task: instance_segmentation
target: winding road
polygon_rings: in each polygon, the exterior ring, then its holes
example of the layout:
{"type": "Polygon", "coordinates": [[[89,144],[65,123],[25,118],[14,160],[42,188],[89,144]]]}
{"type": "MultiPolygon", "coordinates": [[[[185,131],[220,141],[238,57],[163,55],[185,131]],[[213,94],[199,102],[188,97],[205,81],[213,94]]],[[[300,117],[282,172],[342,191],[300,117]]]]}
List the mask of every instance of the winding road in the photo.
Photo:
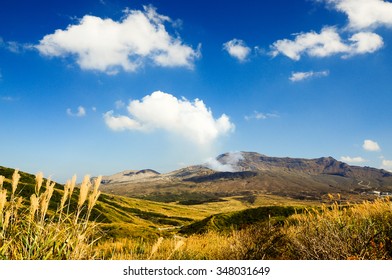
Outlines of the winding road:
{"type": "Polygon", "coordinates": [[[358,185],[364,187],[368,188],[368,189],[372,188],[370,186],[370,182],[369,180],[367,185],[361,184],[365,181],[361,180],[362,181],[358,182],[358,185]]]}

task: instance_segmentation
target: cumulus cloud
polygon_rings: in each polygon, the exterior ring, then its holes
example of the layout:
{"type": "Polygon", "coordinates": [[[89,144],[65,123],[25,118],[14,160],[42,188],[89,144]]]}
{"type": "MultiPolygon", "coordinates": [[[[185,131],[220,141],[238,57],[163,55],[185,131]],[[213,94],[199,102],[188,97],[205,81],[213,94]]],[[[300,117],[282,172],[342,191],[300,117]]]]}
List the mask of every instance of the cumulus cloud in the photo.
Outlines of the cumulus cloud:
{"type": "Polygon", "coordinates": [[[390,171],[388,172],[392,172],[392,160],[384,160],[386,159],[382,160],[382,164],[381,168],[390,171]]]}
{"type": "Polygon", "coordinates": [[[116,131],[131,130],[144,132],[157,130],[158,129],[179,135],[201,146],[209,145],[219,137],[234,131],[235,127],[230,121],[228,116],[223,114],[217,119],[214,118],[211,110],[206,106],[202,100],[197,99],[192,102],[184,98],[179,99],[170,94],[158,91],[146,96],[141,100],[132,100],[127,107],[129,115],[125,116],[123,115],[115,116],[112,110],[104,114],[104,119],[108,127],[116,131]]]}
{"type": "Polygon", "coordinates": [[[362,146],[366,151],[380,151],[381,149],[377,142],[376,142],[372,140],[364,140],[364,142],[362,146]]]}
{"type": "Polygon", "coordinates": [[[345,42],[342,39],[336,28],[337,27],[324,27],[319,34],[313,31],[306,33],[301,33],[296,35],[294,40],[285,39],[276,41],[271,47],[272,51],[272,56],[276,56],[282,54],[294,60],[300,60],[301,56],[305,54],[311,57],[326,57],[339,54],[343,57],[347,57],[362,54],[375,52],[383,46],[383,39],[377,34],[369,32],[360,32],[353,35],[345,42]]]}
{"type": "Polygon", "coordinates": [[[252,115],[247,116],[243,117],[248,121],[254,119],[259,120],[263,120],[271,118],[275,118],[279,117],[279,115],[275,113],[261,113],[257,111],[254,111],[252,115]]]}
{"type": "Polygon", "coordinates": [[[193,68],[194,60],[199,57],[200,52],[183,43],[180,38],[171,36],[167,31],[164,24],[172,20],[168,17],[158,14],[152,6],[145,7],[143,11],[126,9],[125,15],[121,21],[115,21],[109,18],[105,19],[90,15],[85,15],[78,24],[70,25],[64,30],[57,30],[52,34],[47,35],[35,46],[42,55],[54,57],[74,56],[82,69],[103,71],[109,74],[115,74],[121,69],[128,71],[135,71],[149,61],[156,65],[164,67],[184,67],[193,68]]]}
{"type": "Polygon", "coordinates": [[[381,48],[384,44],[382,37],[375,33],[367,32],[358,32],[348,39],[351,43],[350,48],[351,46],[351,50],[345,55],[348,56],[359,54],[372,53],[376,51],[381,48]]]}
{"type": "Polygon", "coordinates": [[[342,161],[350,164],[353,163],[362,163],[367,161],[364,158],[360,157],[353,157],[347,156],[343,156],[339,159],[342,161]]]}
{"type": "Polygon", "coordinates": [[[325,77],[329,75],[329,71],[321,71],[317,72],[311,71],[307,71],[309,72],[293,72],[291,76],[289,78],[290,81],[294,82],[298,82],[304,80],[309,79],[313,77],[325,77]]]}
{"type": "Polygon", "coordinates": [[[239,171],[238,165],[237,165],[240,161],[244,159],[244,158],[241,152],[229,152],[224,158],[224,162],[219,161],[215,158],[209,158],[204,165],[209,168],[219,172],[232,172],[239,171]]]}
{"type": "Polygon", "coordinates": [[[84,117],[86,115],[86,111],[84,107],[80,106],[79,106],[77,110],[78,111],[74,113],[69,107],[66,111],[67,115],[71,116],[72,117],[84,117]]]}
{"type": "Polygon", "coordinates": [[[223,49],[227,51],[231,56],[237,59],[241,62],[244,62],[250,54],[251,50],[245,43],[243,40],[235,39],[233,39],[223,44],[223,49]]]}
{"type": "Polygon", "coordinates": [[[392,27],[392,3],[387,1],[379,0],[323,0],[339,11],[344,13],[348,16],[349,24],[348,26],[353,29],[359,30],[378,27],[381,26],[392,27]]]}

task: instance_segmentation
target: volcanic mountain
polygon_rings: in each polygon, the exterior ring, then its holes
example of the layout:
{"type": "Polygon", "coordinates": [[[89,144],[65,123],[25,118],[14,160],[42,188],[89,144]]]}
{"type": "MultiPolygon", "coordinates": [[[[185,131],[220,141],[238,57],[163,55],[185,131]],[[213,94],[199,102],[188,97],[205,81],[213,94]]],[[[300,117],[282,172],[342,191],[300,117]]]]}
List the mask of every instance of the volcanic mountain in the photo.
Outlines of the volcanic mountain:
{"type": "Polygon", "coordinates": [[[217,157],[217,161],[221,163],[223,166],[230,165],[236,171],[252,171],[261,172],[270,171],[291,173],[289,172],[300,173],[310,175],[333,175],[362,180],[369,180],[371,181],[377,179],[381,180],[384,178],[392,177],[392,173],[381,169],[366,167],[351,166],[343,162],[337,160],[331,157],[324,157],[313,159],[291,158],[287,157],[283,158],[275,157],[271,157],[253,152],[242,152],[238,153],[225,153],[217,157]],[[233,163],[233,154],[236,159],[233,163]]]}
{"type": "Polygon", "coordinates": [[[204,164],[187,167],[164,174],[160,174],[154,170],[123,172],[121,179],[109,179],[119,175],[107,177],[103,182],[102,190],[118,194],[168,202],[173,201],[187,202],[201,199],[214,201],[229,196],[249,196],[261,194],[271,194],[302,199],[318,199],[328,193],[343,193],[357,195],[392,191],[392,173],[385,170],[367,167],[352,166],[330,157],[324,157],[312,159],[271,157],[253,152],[224,153],[204,164]]]}
{"type": "Polygon", "coordinates": [[[145,169],[137,171],[133,170],[128,170],[114,174],[114,175],[107,176],[103,176],[102,179],[102,184],[119,183],[134,181],[138,181],[142,180],[146,178],[150,178],[159,175],[160,173],[150,169],[145,169]]]}

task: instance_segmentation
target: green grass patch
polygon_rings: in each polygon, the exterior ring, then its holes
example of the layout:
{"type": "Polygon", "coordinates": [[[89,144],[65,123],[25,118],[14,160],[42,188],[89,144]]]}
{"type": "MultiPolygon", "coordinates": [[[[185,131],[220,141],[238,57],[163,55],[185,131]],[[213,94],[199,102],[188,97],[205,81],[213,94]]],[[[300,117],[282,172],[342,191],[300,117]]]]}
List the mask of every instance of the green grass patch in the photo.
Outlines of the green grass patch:
{"type": "Polygon", "coordinates": [[[264,207],[252,208],[241,211],[237,211],[228,213],[224,213],[210,216],[202,220],[183,227],[180,231],[181,234],[189,235],[205,233],[209,231],[213,231],[226,232],[234,230],[238,230],[255,223],[271,220],[275,223],[284,221],[288,217],[296,213],[302,213],[303,208],[299,208],[290,206],[266,206],[264,207]]]}

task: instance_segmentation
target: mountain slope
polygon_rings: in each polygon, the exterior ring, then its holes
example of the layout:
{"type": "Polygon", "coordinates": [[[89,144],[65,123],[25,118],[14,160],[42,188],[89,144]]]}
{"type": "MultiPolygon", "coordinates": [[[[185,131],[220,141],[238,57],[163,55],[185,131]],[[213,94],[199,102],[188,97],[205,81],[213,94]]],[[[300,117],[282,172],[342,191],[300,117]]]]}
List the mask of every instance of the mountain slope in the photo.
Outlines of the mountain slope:
{"type": "Polygon", "coordinates": [[[153,177],[159,175],[160,173],[150,169],[145,169],[143,170],[138,170],[140,171],[132,170],[128,170],[114,174],[114,175],[107,176],[103,176],[102,181],[103,184],[113,183],[117,183],[126,182],[134,180],[141,180],[141,179],[153,177]]]}
{"type": "MultiPolygon", "coordinates": [[[[99,196],[98,201],[91,214],[91,219],[97,222],[103,231],[103,238],[136,237],[141,237],[145,238],[165,235],[169,235],[178,228],[185,226],[197,220],[201,220],[211,215],[226,212],[243,210],[253,206],[246,201],[242,201],[235,198],[226,199],[224,201],[219,198],[213,199],[208,195],[200,194],[198,199],[203,200],[208,198],[210,202],[215,201],[221,201],[204,205],[191,205],[192,201],[186,205],[171,203],[165,203],[121,196],[105,192],[99,196]]],[[[16,193],[19,196],[24,197],[25,205],[29,206],[30,198],[35,191],[35,176],[24,172],[18,172],[21,176],[16,193]]],[[[49,212],[53,213],[57,209],[63,194],[64,186],[60,184],[56,184],[50,203],[49,212]]],[[[0,175],[5,177],[3,186],[9,193],[11,189],[12,176],[15,170],[13,169],[0,166],[0,175]]],[[[78,202],[79,193],[79,189],[76,187],[71,200],[70,212],[74,211],[78,202]]],[[[271,204],[270,200],[264,200],[256,206],[271,204]]],[[[276,201],[280,205],[284,205],[286,200],[276,201]]],[[[45,178],[41,191],[45,190],[46,179],[45,178]]],[[[147,173],[155,174],[155,172],[147,171],[147,173]]],[[[99,188],[103,191],[104,184],[99,188]]]]}
{"type": "MultiPolygon", "coordinates": [[[[378,179],[392,176],[392,173],[382,170],[374,168],[366,167],[351,166],[343,162],[337,160],[331,157],[324,157],[313,159],[291,158],[287,157],[283,158],[276,157],[272,157],[252,152],[241,152],[241,158],[235,164],[234,168],[238,171],[280,171],[305,173],[311,175],[321,175],[319,174],[335,175],[352,178],[369,177],[374,179],[378,179]]],[[[226,153],[217,157],[217,160],[223,164],[227,164],[227,162],[231,162],[232,153],[226,153]]]]}
{"type": "MultiPolygon", "coordinates": [[[[151,236],[159,234],[159,228],[164,227],[182,226],[188,224],[196,218],[203,218],[211,213],[209,212],[205,213],[192,209],[188,209],[180,205],[171,205],[155,202],[102,193],[99,198],[97,203],[93,209],[91,216],[92,220],[97,221],[104,232],[104,238],[124,236],[151,236]]],[[[24,199],[26,205],[30,204],[30,197],[35,191],[35,176],[24,172],[18,172],[21,176],[18,186],[16,190],[16,194],[24,199]]],[[[53,212],[57,209],[63,194],[64,186],[60,184],[56,184],[54,190],[53,195],[50,201],[49,211],[53,212]]],[[[15,170],[13,169],[0,166],[0,175],[5,177],[3,187],[10,193],[11,187],[12,176],[15,170]]],[[[76,207],[79,195],[79,189],[75,188],[71,201],[70,211],[72,212],[76,207]]],[[[42,190],[45,190],[46,179],[44,179],[42,190]]]]}
{"type": "Polygon", "coordinates": [[[157,174],[153,176],[114,183],[104,184],[103,190],[113,193],[142,198],[168,202],[175,202],[186,203],[193,200],[197,203],[201,203],[218,200],[230,196],[249,196],[261,194],[271,194],[301,199],[319,200],[328,193],[344,193],[352,195],[358,195],[375,191],[381,191],[388,192],[392,191],[392,173],[379,169],[367,167],[350,166],[331,157],[324,157],[313,159],[271,157],[253,152],[240,152],[238,153],[226,153],[219,156],[212,162],[201,165],[197,165],[184,168],[164,174],[157,174]]]}

